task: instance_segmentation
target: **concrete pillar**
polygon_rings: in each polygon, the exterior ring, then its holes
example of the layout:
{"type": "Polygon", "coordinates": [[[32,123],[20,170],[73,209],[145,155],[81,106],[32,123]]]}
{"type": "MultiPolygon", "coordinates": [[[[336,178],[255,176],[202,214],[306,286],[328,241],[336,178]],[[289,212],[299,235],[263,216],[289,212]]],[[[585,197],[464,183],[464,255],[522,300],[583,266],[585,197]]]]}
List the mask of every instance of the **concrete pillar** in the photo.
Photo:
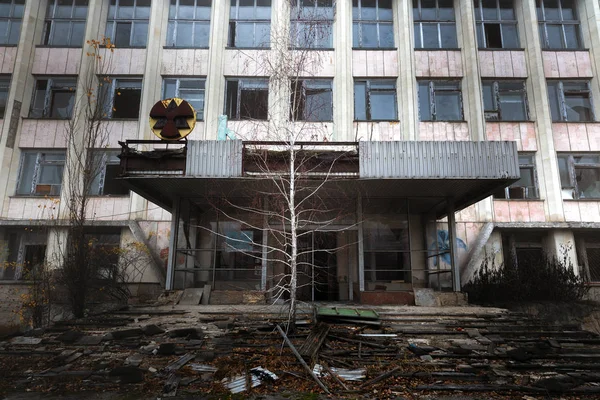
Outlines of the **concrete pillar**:
{"type": "Polygon", "coordinates": [[[547,238],[546,249],[548,252],[562,262],[565,262],[565,267],[572,267],[576,274],[580,273],[576,255],[576,244],[573,232],[572,230],[562,229],[556,229],[550,231],[547,238]]]}
{"type": "Polygon", "coordinates": [[[333,92],[333,103],[334,107],[333,114],[334,122],[333,139],[337,141],[355,141],[355,135],[353,131],[354,107],[353,109],[354,89],[354,85],[352,69],[352,1],[335,1],[336,10],[334,28],[334,40],[335,74],[333,92]]]}
{"type": "MultiPolygon", "coordinates": [[[[578,10],[581,23],[581,29],[583,40],[583,47],[589,49],[593,77],[597,77],[600,70],[600,2],[592,0],[581,0],[578,4],[578,10]]],[[[596,79],[590,79],[590,83],[592,90],[592,104],[594,108],[594,113],[597,121],[600,114],[600,82],[596,79]]]]}
{"type": "Polygon", "coordinates": [[[459,267],[460,265],[458,261],[458,252],[456,247],[457,241],[456,231],[455,212],[454,205],[452,201],[448,200],[447,206],[447,210],[448,228],[451,265],[452,285],[453,291],[457,292],[461,291],[460,271],[459,267]]]}
{"type": "MultiPolygon", "coordinates": [[[[277,75],[270,82],[269,87],[269,117],[270,131],[275,133],[275,140],[287,140],[285,133],[289,126],[290,104],[290,80],[277,75]]],[[[280,65],[285,60],[289,60],[289,55],[291,51],[289,44],[290,14],[290,5],[288,1],[284,0],[273,0],[272,5],[271,39],[270,47],[271,51],[268,57],[272,66],[280,65]]],[[[263,60],[255,60],[259,63],[263,60]]],[[[266,71],[270,75],[272,71],[266,71]]]]}
{"type": "Polygon", "coordinates": [[[539,36],[535,1],[515,0],[515,9],[517,16],[521,44],[525,47],[526,62],[528,69],[527,90],[530,118],[535,121],[537,146],[536,161],[540,193],[540,197],[545,199],[546,213],[551,221],[564,221],[560,179],[556,154],[554,146],[552,131],[552,124],[543,64],[541,43],[539,36]]]}
{"type": "Polygon", "coordinates": [[[206,81],[205,102],[205,129],[203,137],[197,139],[214,140],[217,138],[218,121],[218,116],[224,114],[225,88],[225,82],[223,73],[224,53],[227,40],[230,2],[226,1],[212,1],[211,24],[211,31],[209,42],[208,72],[206,81]]]}
{"type": "Polygon", "coordinates": [[[412,2],[408,1],[393,2],[395,18],[395,41],[397,49],[398,63],[398,77],[397,81],[398,105],[398,116],[401,126],[401,136],[402,140],[417,140],[419,135],[418,96],[414,50],[414,28],[412,2]]]}
{"type": "Polygon", "coordinates": [[[458,41],[461,51],[463,67],[462,93],[464,118],[468,122],[468,126],[471,140],[478,141],[485,140],[485,126],[479,65],[476,33],[474,15],[474,5],[473,0],[456,0],[455,4],[458,41]]]}

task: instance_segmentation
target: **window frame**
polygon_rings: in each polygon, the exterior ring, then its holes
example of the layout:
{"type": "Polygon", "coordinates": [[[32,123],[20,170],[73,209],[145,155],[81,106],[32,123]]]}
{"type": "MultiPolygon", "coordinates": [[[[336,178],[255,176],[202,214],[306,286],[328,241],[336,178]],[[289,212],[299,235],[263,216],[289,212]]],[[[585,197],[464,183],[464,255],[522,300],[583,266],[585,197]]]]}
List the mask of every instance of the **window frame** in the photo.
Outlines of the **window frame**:
{"type": "Polygon", "coordinates": [[[86,17],[75,17],[75,7],[82,7],[75,4],[76,2],[82,0],[72,0],[71,7],[71,15],[69,18],[56,16],[58,0],[51,0],[48,2],[46,16],[44,22],[44,29],[42,37],[42,45],[48,47],[71,48],[79,48],[83,46],[85,35],[85,29],[87,22],[87,14],[89,7],[89,1],[86,0],[86,17]],[[66,23],[69,22],[68,45],[56,45],[51,43],[54,38],[56,23],[66,23]],[[81,24],[83,21],[83,34],[78,45],[73,44],[74,24],[81,24]]]}
{"type": "Polygon", "coordinates": [[[577,258],[579,266],[586,283],[596,285],[600,284],[600,265],[595,267],[599,270],[594,270],[594,275],[598,275],[598,279],[592,279],[592,271],[590,267],[594,265],[589,259],[588,249],[594,249],[600,252],[600,238],[595,237],[591,234],[583,233],[575,236],[577,258]]]}
{"type": "MultiPolygon", "coordinates": [[[[394,25],[393,10],[391,19],[382,19],[380,16],[380,7],[379,3],[383,0],[376,0],[375,11],[376,9],[376,15],[375,19],[363,19],[362,10],[362,4],[363,0],[353,0],[353,49],[369,50],[370,49],[395,49],[394,25]],[[362,44],[363,34],[363,25],[376,25],[377,45],[368,47],[362,44]],[[392,46],[381,46],[381,25],[390,25],[392,28],[392,46]],[[356,26],[358,43],[354,42],[354,30],[356,26]],[[358,16],[355,16],[355,9],[357,9],[358,16]],[[354,2],[358,5],[354,7],[354,2]]],[[[389,5],[392,5],[391,0],[389,5]]]]}
{"type": "MultiPolygon", "coordinates": [[[[419,106],[419,118],[421,122],[464,122],[464,115],[462,91],[461,79],[455,79],[443,80],[419,79],[418,82],[418,90],[422,83],[427,82],[429,89],[428,95],[430,115],[430,119],[423,119],[422,111],[419,106]],[[438,119],[437,114],[436,92],[453,92],[458,93],[459,105],[458,103],[459,118],[450,120],[446,119],[438,119]],[[436,89],[436,84],[448,84],[451,83],[457,83],[457,89],[436,89]]],[[[421,100],[419,98],[418,103],[420,107],[421,100]]],[[[419,89],[417,94],[421,93],[419,89]]]]}
{"type": "Polygon", "coordinates": [[[225,102],[224,113],[231,120],[241,121],[242,120],[268,120],[269,118],[268,102],[269,94],[269,78],[226,78],[225,93],[225,102]],[[252,91],[267,91],[267,104],[266,117],[265,119],[259,118],[241,118],[241,112],[242,108],[241,106],[242,94],[243,90],[252,91]],[[230,116],[230,112],[228,109],[228,86],[229,82],[237,82],[236,107],[236,116],[230,116]],[[249,83],[251,82],[264,84],[264,87],[256,88],[249,87],[244,90],[243,83],[249,83]]]}
{"type": "Polygon", "coordinates": [[[290,108],[290,121],[319,122],[333,122],[333,80],[329,78],[314,78],[309,79],[293,79],[291,82],[290,105],[296,104],[296,110],[290,108]],[[307,92],[311,90],[322,93],[329,93],[330,95],[331,103],[328,105],[330,112],[329,118],[325,119],[313,119],[308,112],[306,105],[308,96],[307,92]],[[310,84],[314,82],[327,83],[329,84],[329,88],[311,88],[310,84]],[[294,85],[300,85],[300,91],[294,89],[294,85]],[[302,115],[297,114],[302,111],[302,115]],[[299,97],[295,98],[298,94],[299,92],[299,97]],[[300,106],[300,101],[303,105],[300,106]]]}
{"type": "Polygon", "coordinates": [[[354,122],[381,122],[390,121],[394,122],[398,121],[398,98],[396,81],[392,79],[354,79],[354,95],[355,99],[354,104],[354,122]],[[391,119],[373,119],[371,114],[371,95],[374,93],[394,93],[394,99],[395,117],[391,119]],[[365,113],[366,119],[358,119],[356,115],[356,87],[357,83],[365,83],[365,113]],[[383,83],[388,83],[393,85],[393,88],[383,89],[372,88],[372,82],[383,83]]]}
{"type": "Polygon", "coordinates": [[[126,193],[104,193],[106,185],[107,166],[120,166],[120,160],[118,159],[119,151],[117,150],[92,150],[89,155],[92,157],[99,157],[98,164],[98,169],[97,176],[93,178],[90,184],[90,196],[113,197],[129,197],[130,193],[127,188],[126,193]]]}
{"type": "Polygon", "coordinates": [[[21,153],[18,177],[15,194],[15,196],[24,197],[38,197],[42,196],[59,197],[62,189],[62,185],[64,177],[64,169],[66,161],[66,150],[23,150],[21,153]],[[62,166],[63,167],[61,175],[60,184],[54,184],[40,183],[41,176],[44,166],[62,166]],[[30,184],[30,190],[26,193],[19,193],[19,189],[25,177],[23,175],[24,171],[25,159],[28,155],[35,155],[35,162],[30,184]],[[49,154],[52,155],[62,155],[64,158],[57,160],[46,160],[45,156],[49,154]],[[50,187],[50,193],[39,192],[37,187],[42,185],[50,187]],[[58,188],[52,195],[52,187],[57,187],[58,188]]]}
{"type": "MultiPolygon", "coordinates": [[[[180,49],[184,48],[207,49],[209,48],[211,23],[211,13],[209,13],[208,19],[202,19],[197,16],[199,8],[205,8],[197,4],[199,0],[195,0],[194,7],[194,18],[183,18],[179,17],[180,0],[170,0],[169,9],[169,16],[167,30],[167,41],[165,47],[170,48],[176,48],[180,49]],[[199,44],[193,43],[192,46],[185,46],[177,45],[177,39],[178,27],[180,23],[192,23],[192,40],[195,41],[197,26],[208,24],[208,34],[206,38],[206,43],[199,44]],[[174,6],[175,10],[171,11],[174,6]]],[[[211,4],[210,10],[212,11],[212,0],[209,0],[211,4]]]]}
{"type": "Polygon", "coordinates": [[[544,0],[536,0],[537,15],[538,21],[538,30],[540,34],[540,40],[543,50],[579,50],[583,49],[583,39],[581,29],[578,8],[575,1],[573,3],[574,16],[578,19],[564,19],[563,13],[562,0],[554,0],[557,2],[559,15],[559,19],[546,19],[546,12],[544,2],[544,0]],[[559,25],[561,32],[561,47],[550,47],[550,41],[548,35],[548,25],[559,25]],[[569,25],[575,27],[575,33],[577,41],[577,47],[573,48],[567,47],[567,40],[565,30],[565,26],[569,25]]]}
{"type": "MultiPolygon", "coordinates": [[[[557,107],[560,113],[560,119],[556,120],[552,112],[553,107],[550,104],[552,122],[578,122],[576,123],[594,122],[596,118],[595,119],[594,105],[592,97],[592,90],[589,80],[568,79],[564,80],[547,79],[547,86],[548,88],[552,85],[556,84],[558,99],[554,99],[558,101],[557,107]],[[564,89],[564,83],[576,83],[578,84],[585,83],[587,88],[579,90],[569,90],[567,94],[578,95],[585,94],[589,100],[590,116],[590,120],[569,121],[568,117],[567,98],[568,98],[564,89]]],[[[548,89],[548,97],[550,103],[555,100],[550,97],[550,92],[548,89]]]]}
{"type": "Polygon", "coordinates": [[[63,75],[65,76],[36,76],[34,84],[32,100],[29,113],[29,118],[34,119],[53,119],[70,120],[73,116],[74,105],[76,97],[77,81],[77,76],[63,75]],[[72,93],[72,103],[67,117],[60,117],[52,116],[53,112],[52,101],[55,90],[66,92],[66,89],[71,89],[68,91],[72,93]],[[36,101],[37,92],[38,92],[37,86],[38,82],[47,80],[44,98],[44,105],[41,114],[35,114],[34,108],[36,101]],[[65,86],[55,87],[54,84],[58,81],[66,81],[71,80],[75,83],[71,86],[65,86]]]}
{"type": "Polygon", "coordinates": [[[497,196],[498,193],[494,194],[494,199],[509,200],[539,200],[539,183],[537,173],[535,158],[535,153],[524,152],[518,154],[520,172],[524,169],[532,171],[531,172],[533,187],[516,185],[520,182],[520,179],[507,187],[503,189],[504,197],[497,196]],[[511,197],[511,188],[522,188],[524,193],[523,197],[511,197]],[[531,158],[529,162],[520,162],[527,157],[531,158]],[[530,189],[532,189],[532,193],[530,196],[530,189]]]}
{"type": "Polygon", "coordinates": [[[0,120],[4,119],[6,111],[8,104],[8,99],[10,94],[11,80],[11,75],[0,75],[0,120]],[[5,98],[4,105],[2,105],[1,97],[5,92],[5,98]]]}
{"type": "Polygon", "coordinates": [[[318,0],[312,0],[314,3],[313,12],[302,11],[309,8],[301,5],[301,0],[291,0],[294,4],[290,4],[290,48],[295,49],[334,50],[333,35],[333,25],[335,20],[336,8],[336,0],[320,0],[323,1],[331,1],[331,6],[320,6],[318,0]],[[326,45],[320,45],[321,40],[318,38],[312,38],[312,43],[308,43],[308,46],[299,46],[300,39],[299,34],[302,30],[298,27],[310,23],[320,27],[319,29],[325,28],[329,31],[326,45]],[[318,9],[325,9],[332,8],[331,17],[322,18],[318,9]],[[306,13],[307,16],[303,17],[306,13]]]}
{"type": "Polygon", "coordinates": [[[414,46],[414,50],[438,50],[442,49],[447,50],[459,50],[458,35],[456,28],[456,9],[453,4],[453,19],[449,20],[444,19],[440,19],[439,14],[440,9],[439,4],[440,0],[436,0],[436,19],[422,19],[422,0],[413,0],[413,24],[415,32],[418,24],[419,30],[418,29],[419,34],[414,36],[415,41],[414,46]],[[437,28],[437,39],[438,47],[424,47],[423,32],[423,25],[435,25],[437,28]],[[442,25],[452,25],[454,28],[454,39],[457,46],[451,47],[443,47],[441,28],[442,25]],[[415,2],[417,6],[415,9],[415,2]],[[416,13],[419,16],[415,16],[416,13]]]}
{"type": "Polygon", "coordinates": [[[254,4],[253,7],[255,18],[239,18],[239,4],[240,0],[230,0],[235,2],[235,18],[231,18],[233,12],[231,2],[230,3],[230,11],[228,25],[227,48],[244,49],[269,49],[270,47],[271,19],[272,19],[273,7],[272,0],[269,7],[271,12],[270,19],[259,18],[255,16],[257,15],[258,0],[253,0],[254,4]],[[251,22],[253,26],[253,40],[254,46],[236,46],[239,28],[237,24],[250,24],[251,22]],[[258,43],[256,35],[256,26],[262,24],[268,24],[269,26],[269,35],[268,40],[264,43],[258,43]],[[232,30],[233,32],[233,38],[232,35],[232,30]]]}
{"type": "Polygon", "coordinates": [[[181,82],[190,81],[198,81],[204,84],[204,89],[194,89],[202,92],[202,99],[201,99],[203,107],[201,110],[194,107],[196,114],[196,121],[204,121],[204,111],[206,96],[206,77],[194,77],[190,76],[182,77],[173,77],[169,76],[167,77],[163,77],[163,79],[161,91],[163,99],[174,97],[178,97],[190,102],[190,100],[185,98],[181,96],[180,91],[181,82]],[[175,84],[175,92],[174,96],[170,96],[170,95],[166,93],[167,89],[167,83],[172,82],[175,84]]]}
{"type": "MultiPolygon", "coordinates": [[[[0,14],[0,21],[6,21],[6,29],[5,34],[6,41],[0,40],[0,46],[17,46],[20,39],[20,33],[22,26],[23,14],[15,16],[15,11],[17,10],[17,6],[21,6],[21,13],[24,13],[25,4],[25,0],[11,0],[10,9],[9,15],[4,16],[0,14]],[[18,24],[17,35],[11,39],[11,32],[13,32],[13,24],[18,24]]],[[[1,35],[0,38],[4,38],[1,35]]]]}
{"type": "Polygon", "coordinates": [[[514,7],[514,1],[512,1],[512,9],[516,19],[503,19],[500,4],[500,0],[496,0],[496,7],[497,19],[486,19],[484,13],[484,9],[482,0],[474,0],[474,6],[478,48],[481,49],[491,50],[502,49],[520,49],[520,47],[510,47],[505,45],[504,33],[503,26],[513,26],[516,34],[516,42],[520,44],[520,38],[518,28],[518,22],[516,18],[516,13],[514,7]],[[500,37],[502,44],[500,48],[494,47],[488,47],[487,38],[485,34],[486,30],[485,28],[486,24],[500,25],[500,37]]]}
{"type": "MultiPolygon", "coordinates": [[[[108,93],[105,92],[99,95],[105,101],[103,113],[103,119],[130,120],[139,120],[140,114],[142,92],[143,90],[143,77],[121,76],[100,76],[98,81],[103,82],[103,90],[108,90],[108,93]],[[124,81],[139,81],[140,85],[140,102],[138,105],[138,113],[137,117],[115,117],[113,116],[116,111],[114,105],[116,91],[120,87],[118,83],[124,81]],[[104,80],[108,78],[108,82],[104,80]]],[[[134,90],[138,88],[130,88],[134,90]]]]}
{"type": "MultiPolygon", "coordinates": [[[[133,11],[133,17],[129,18],[120,17],[118,16],[121,0],[111,0],[107,20],[105,31],[105,36],[111,40],[111,43],[120,48],[146,48],[148,43],[149,29],[149,17],[136,17],[138,10],[138,2],[143,0],[134,0],[133,11]],[[130,37],[128,45],[118,44],[116,41],[116,32],[118,24],[127,24],[127,23],[131,25],[130,37]],[[135,24],[145,24],[147,25],[145,32],[144,43],[143,45],[133,45],[135,33],[135,24]],[[113,9],[113,15],[111,15],[111,9],[113,9]],[[111,26],[110,33],[109,32],[109,26],[111,26]]],[[[148,6],[139,6],[140,7],[151,9],[152,3],[148,6]]]]}
{"type": "Polygon", "coordinates": [[[588,199],[597,201],[600,200],[600,195],[597,197],[583,197],[577,181],[577,169],[596,169],[600,177],[600,153],[593,152],[589,153],[564,153],[557,153],[557,157],[559,165],[559,173],[561,184],[561,188],[563,191],[568,190],[572,190],[572,197],[565,200],[586,200],[588,199]],[[560,173],[560,159],[566,159],[566,165],[569,182],[564,182],[560,173]],[[575,161],[575,157],[598,157],[598,163],[578,163],[575,161]]]}
{"type": "Polygon", "coordinates": [[[526,84],[525,80],[511,80],[482,79],[482,89],[487,84],[492,84],[492,94],[493,108],[491,109],[486,108],[484,95],[484,115],[486,122],[529,122],[530,120],[526,84]],[[517,93],[521,94],[522,103],[525,115],[525,119],[505,119],[502,114],[501,99],[502,94],[506,94],[507,93],[513,94],[517,93]],[[499,86],[503,84],[521,84],[522,86],[520,90],[508,89],[503,89],[499,86]],[[496,118],[488,117],[488,113],[497,115],[496,118]]]}

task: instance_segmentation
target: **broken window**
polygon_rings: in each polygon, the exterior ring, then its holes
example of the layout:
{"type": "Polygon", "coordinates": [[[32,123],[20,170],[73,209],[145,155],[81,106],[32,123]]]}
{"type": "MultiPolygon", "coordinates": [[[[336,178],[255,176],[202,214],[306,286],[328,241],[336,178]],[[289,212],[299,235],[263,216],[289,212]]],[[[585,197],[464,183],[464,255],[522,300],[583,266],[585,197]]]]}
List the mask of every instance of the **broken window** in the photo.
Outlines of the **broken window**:
{"type": "Polygon", "coordinates": [[[461,90],[459,81],[418,81],[419,89],[418,93],[419,103],[419,112],[421,121],[463,121],[461,90]]]}
{"type": "Polygon", "coordinates": [[[7,229],[0,232],[0,266],[0,280],[30,280],[34,279],[36,274],[45,261],[47,234],[43,232],[38,232],[33,228],[29,227],[25,229],[7,229]]]}
{"type": "Polygon", "coordinates": [[[291,7],[290,38],[292,47],[304,49],[321,48],[329,49],[333,48],[333,22],[335,11],[335,6],[333,0],[291,0],[291,7]]]}
{"type": "Polygon", "coordinates": [[[24,10],[25,0],[4,0],[0,2],[0,45],[18,45],[24,10]]]}
{"type": "Polygon", "coordinates": [[[225,112],[229,119],[237,120],[242,119],[268,120],[268,87],[269,83],[268,79],[227,79],[226,84],[226,97],[225,112]]]}
{"type": "Polygon", "coordinates": [[[475,15],[477,30],[477,37],[479,48],[492,49],[512,49],[520,47],[517,26],[517,22],[514,9],[513,0],[474,0],[475,15]]]}
{"type": "Polygon", "coordinates": [[[494,198],[505,199],[535,199],[539,198],[538,192],[536,171],[535,164],[535,159],[533,154],[519,154],[518,160],[519,158],[520,179],[509,186],[494,194],[494,198]]]}
{"type": "Polygon", "coordinates": [[[6,109],[9,92],[10,86],[10,77],[2,76],[0,76],[0,119],[4,118],[5,111],[6,109]]]}
{"type": "Polygon", "coordinates": [[[596,154],[559,154],[558,159],[559,171],[563,196],[564,199],[600,199],[600,155],[596,154]]]}
{"type": "Polygon", "coordinates": [[[482,80],[482,88],[484,103],[485,121],[528,121],[528,115],[525,84],[525,81],[500,81],[482,80]]]}
{"type": "Polygon", "coordinates": [[[220,280],[253,280],[260,279],[262,268],[262,230],[253,228],[242,223],[234,221],[224,221],[218,223],[217,251],[215,263],[215,279],[220,280]]]}
{"type": "Polygon", "coordinates": [[[231,0],[228,47],[237,48],[267,48],[270,44],[271,0],[231,0]]]}
{"type": "Polygon", "coordinates": [[[197,114],[197,120],[203,120],[204,103],[205,95],[205,78],[165,78],[163,82],[163,99],[178,97],[187,101],[193,106],[197,114]]]}
{"type": "Polygon", "coordinates": [[[46,13],[46,19],[44,23],[43,45],[62,47],[81,47],[84,39],[87,14],[88,10],[88,0],[49,0],[46,13]]]}
{"type": "Polygon", "coordinates": [[[76,83],[76,78],[56,77],[58,78],[37,78],[35,82],[33,99],[29,116],[31,118],[46,118],[71,119],[75,99],[76,83]]]}
{"type": "Polygon", "coordinates": [[[453,5],[453,0],[413,0],[414,35],[415,41],[415,48],[420,49],[453,49],[458,48],[455,18],[455,13],[453,5]]]}
{"type": "Polygon", "coordinates": [[[45,151],[41,152],[31,151],[23,151],[21,157],[19,177],[16,194],[30,196],[56,196],[60,195],[65,159],[65,151],[45,151]]]}
{"type": "Polygon", "coordinates": [[[354,86],[354,119],[357,121],[374,121],[378,120],[389,121],[393,121],[397,120],[396,92],[396,84],[395,80],[356,80],[354,86]]]}
{"type": "Polygon", "coordinates": [[[393,16],[392,0],[353,0],[353,47],[358,48],[394,48],[394,43],[393,16]]]}
{"type": "Polygon", "coordinates": [[[502,242],[504,263],[512,267],[518,268],[522,271],[530,270],[530,266],[537,266],[541,260],[545,259],[545,251],[543,246],[545,233],[537,231],[535,231],[526,233],[518,233],[506,232],[502,233],[502,242]]]}
{"type": "Polygon", "coordinates": [[[107,151],[108,152],[100,152],[93,154],[94,158],[92,169],[92,181],[90,187],[90,194],[95,195],[104,195],[125,196],[129,195],[129,190],[121,181],[117,179],[121,172],[120,165],[120,160],[117,155],[119,153],[107,151]]]}
{"type": "Polygon", "coordinates": [[[555,122],[589,122],[594,120],[594,116],[591,101],[591,90],[588,81],[563,81],[549,80],[547,83],[552,119],[555,122]]]}
{"type": "Polygon", "coordinates": [[[294,80],[291,84],[291,119],[297,121],[333,121],[333,108],[332,81],[329,79],[313,79],[311,80],[294,80]]]}
{"type": "Polygon", "coordinates": [[[167,36],[167,46],[172,47],[195,48],[208,48],[209,44],[210,28],[211,6],[212,0],[171,0],[169,10],[169,18],[167,36]]]}
{"type": "Polygon", "coordinates": [[[123,279],[119,270],[119,261],[121,237],[121,229],[117,227],[110,227],[102,228],[96,227],[94,228],[88,228],[84,234],[87,243],[90,247],[89,260],[90,271],[95,271],[97,279],[114,281],[123,279]]]}
{"type": "Polygon", "coordinates": [[[139,111],[141,99],[142,79],[119,78],[109,77],[101,77],[102,87],[102,92],[99,97],[104,106],[104,113],[106,118],[117,119],[137,119],[139,116],[139,111]]]}
{"type": "Polygon", "coordinates": [[[577,253],[578,263],[582,274],[587,282],[593,282],[595,283],[600,282],[600,235],[589,233],[576,234],[577,253]]]}
{"type": "Polygon", "coordinates": [[[111,41],[117,48],[130,47],[145,47],[147,43],[148,31],[148,24],[150,13],[151,0],[111,0],[109,10],[105,36],[111,39],[111,41]]]}
{"type": "Polygon", "coordinates": [[[575,0],[537,0],[537,14],[539,25],[540,38],[543,49],[579,49],[582,47],[580,35],[580,23],[575,5],[575,0]]]}

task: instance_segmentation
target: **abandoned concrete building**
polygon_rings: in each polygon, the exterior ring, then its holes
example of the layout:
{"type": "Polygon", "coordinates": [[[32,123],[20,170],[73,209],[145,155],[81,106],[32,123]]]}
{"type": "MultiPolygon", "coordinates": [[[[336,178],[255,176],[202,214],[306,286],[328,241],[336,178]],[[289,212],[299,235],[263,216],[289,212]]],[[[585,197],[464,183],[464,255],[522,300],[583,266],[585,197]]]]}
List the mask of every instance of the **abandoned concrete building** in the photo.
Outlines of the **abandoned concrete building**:
{"type": "Polygon", "coordinates": [[[55,253],[51,239],[65,190],[62,180],[66,159],[65,120],[71,119],[79,73],[89,61],[86,41],[108,36],[115,45],[109,72],[111,98],[105,121],[110,137],[103,172],[93,188],[88,215],[89,229],[103,246],[118,246],[135,239],[146,243],[152,251],[151,266],[136,283],[136,295],[211,285],[211,302],[243,302],[251,295],[269,293],[283,267],[266,254],[278,241],[268,229],[268,214],[241,215],[257,208],[267,210],[270,205],[261,188],[283,172],[275,154],[269,171],[259,167],[256,154],[268,154],[274,125],[300,130],[297,151],[320,160],[338,160],[335,166],[312,165],[313,182],[329,181],[321,200],[336,215],[324,226],[306,225],[298,244],[306,256],[299,295],[301,300],[358,301],[365,303],[414,304],[414,290],[428,288],[441,292],[458,292],[486,257],[501,263],[508,255],[537,257],[544,252],[566,256],[577,274],[584,276],[591,286],[600,283],[600,124],[600,82],[600,4],[595,0],[100,0],[0,0],[0,74],[0,260],[0,291],[7,300],[15,288],[27,286],[27,269],[55,253]],[[197,110],[195,126],[185,140],[158,143],[147,120],[156,101],[174,96],[187,100],[197,110]],[[272,69],[283,50],[319,59],[300,71],[301,78],[283,86],[272,69]]]}

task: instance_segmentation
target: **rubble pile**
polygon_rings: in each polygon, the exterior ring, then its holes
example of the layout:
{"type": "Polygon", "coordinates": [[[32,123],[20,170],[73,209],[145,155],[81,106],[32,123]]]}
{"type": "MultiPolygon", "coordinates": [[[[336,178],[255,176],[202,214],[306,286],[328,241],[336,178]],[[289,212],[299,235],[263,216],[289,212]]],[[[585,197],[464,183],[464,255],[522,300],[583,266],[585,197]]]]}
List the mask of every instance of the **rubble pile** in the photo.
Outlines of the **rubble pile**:
{"type": "Polygon", "coordinates": [[[286,330],[285,313],[266,306],[241,306],[237,309],[211,306],[175,307],[161,306],[129,309],[79,320],[59,323],[50,328],[33,330],[24,335],[7,338],[0,342],[1,394],[23,391],[66,393],[88,392],[126,392],[163,398],[212,394],[219,396],[281,394],[291,397],[304,393],[318,393],[325,398],[436,398],[455,395],[470,396],[460,398],[541,398],[556,394],[564,398],[600,398],[600,337],[572,326],[551,326],[540,320],[498,309],[452,308],[376,307],[362,310],[327,306],[301,310],[295,333],[286,330]]]}

